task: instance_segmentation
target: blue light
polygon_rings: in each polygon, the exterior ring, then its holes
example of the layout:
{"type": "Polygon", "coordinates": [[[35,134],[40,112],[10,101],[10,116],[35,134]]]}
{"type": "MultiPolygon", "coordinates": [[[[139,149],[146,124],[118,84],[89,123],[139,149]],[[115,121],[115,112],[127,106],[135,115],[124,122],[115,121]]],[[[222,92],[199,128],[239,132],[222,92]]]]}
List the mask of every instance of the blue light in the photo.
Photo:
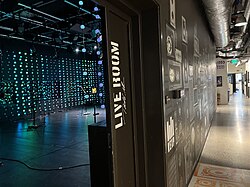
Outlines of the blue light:
{"type": "Polygon", "coordinates": [[[100,34],[100,30],[98,29],[96,29],[95,32],[95,34],[100,34]]]}
{"type": "Polygon", "coordinates": [[[102,73],[100,72],[98,72],[98,76],[102,76],[102,73]]]}
{"type": "Polygon", "coordinates": [[[105,107],[105,105],[101,105],[101,108],[104,109],[105,107]]]}
{"type": "Polygon", "coordinates": [[[102,97],[104,95],[101,93],[99,93],[99,96],[102,97]]]}
{"type": "Polygon", "coordinates": [[[85,95],[84,98],[87,99],[89,98],[89,95],[85,95]]]}
{"type": "Polygon", "coordinates": [[[102,53],[99,51],[97,51],[97,55],[100,55],[102,53]]]}
{"type": "Polygon", "coordinates": [[[96,12],[100,10],[99,9],[98,7],[94,7],[94,11],[96,12]]]}
{"type": "Polygon", "coordinates": [[[103,87],[104,86],[102,82],[101,84],[100,82],[99,87],[103,87]]]}
{"type": "Polygon", "coordinates": [[[96,19],[100,19],[102,18],[98,15],[95,15],[96,19]]]}
{"type": "Polygon", "coordinates": [[[98,62],[99,65],[102,65],[103,63],[100,59],[98,62]]]}
{"type": "Polygon", "coordinates": [[[82,6],[83,5],[83,1],[79,1],[79,5],[82,6]]]}
{"type": "Polygon", "coordinates": [[[102,40],[102,36],[99,36],[97,40],[97,41],[99,44],[102,40]]]}
{"type": "Polygon", "coordinates": [[[87,73],[88,72],[83,72],[83,76],[84,74],[86,77],[87,73]]]}
{"type": "Polygon", "coordinates": [[[83,25],[80,25],[80,27],[83,31],[85,29],[85,25],[81,24],[83,25]]]}
{"type": "Polygon", "coordinates": [[[84,54],[86,52],[86,48],[83,48],[82,51],[84,54]]]}

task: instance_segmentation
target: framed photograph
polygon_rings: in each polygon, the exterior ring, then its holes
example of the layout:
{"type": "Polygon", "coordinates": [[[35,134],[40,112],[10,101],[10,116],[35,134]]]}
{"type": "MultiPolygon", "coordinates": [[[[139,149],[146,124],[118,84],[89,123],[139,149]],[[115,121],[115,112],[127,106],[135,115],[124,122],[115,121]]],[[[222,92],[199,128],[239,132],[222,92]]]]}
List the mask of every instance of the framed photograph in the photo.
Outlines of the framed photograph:
{"type": "Polygon", "coordinates": [[[223,86],[222,83],[222,76],[217,76],[217,87],[222,87],[223,86]]]}
{"type": "Polygon", "coordinates": [[[182,77],[181,64],[172,60],[167,61],[169,62],[169,91],[175,90],[181,88],[182,88],[182,77]]]}

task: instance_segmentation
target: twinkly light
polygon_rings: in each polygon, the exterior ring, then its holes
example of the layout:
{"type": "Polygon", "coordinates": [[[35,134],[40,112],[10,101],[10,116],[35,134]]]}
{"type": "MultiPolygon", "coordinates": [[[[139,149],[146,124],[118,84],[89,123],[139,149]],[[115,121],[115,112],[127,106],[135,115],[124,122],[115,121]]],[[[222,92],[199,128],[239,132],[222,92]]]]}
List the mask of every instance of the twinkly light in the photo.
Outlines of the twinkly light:
{"type": "Polygon", "coordinates": [[[98,72],[98,76],[102,76],[102,73],[100,72],[98,72]]]}
{"type": "Polygon", "coordinates": [[[99,93],[99,96],[102,97],[103,95],[103,93],[99,93]]]}
{"type": "Polygon", "coordinates": [[[79,53],[80,51],[79,47],[78,49],[77,47],[75,50],[76,53],[79,53]]]}
{"type": "Polygon", "coordinates": [[[99,51],[97,51],[97,55],[100,55],[102,53],[99,51]]]}
{"type": "Polygon", "coordinates": [[[102,18],[98,15],[95,15],[96,19],[100,19],[102,18]]]}
{"type": "Polygon", "coordinates": [[[89,95],[85,95],[84,98],[87,99],[89,98],[89,95]]]}
{"type": "Polygon", "coordinates": [[[102,35],[97,38],[97,42],[100,43],[102,40],[102,35]]]}
{"type": "Polygon", "coordinates": [[[100,10],[99,9],[98,7],[94,7],[94,11],[96,12],[100,10]]]}
{"type": "Polygon", "coordinates": [[[83,48],[82,51],[84,53],[87,51],[86,48],[83,48]]]}
{"type": "Polygon", "coordinates": [[[79,1],[79,5],[82,6],[83,5],[83,1],[79,1]]]}
{"type": "Polygon", "coordinates": [[[84,30],[85,29],[85,25],[81,24],[80,27],[80,29],[84,30]]]}
{"type": "Polygon", "coordinates": [[[98,29],[96,29],[95,32],[95,34],[100,34],[100,30],[98,29]]]}
{"type": "Polygon", "coordinates": [[[96,46],[94,46],[95,51],[98,47],[96,46]]]}
{"type": "Polygon", "coordinates": [[[102,65],[103,62],[100,60],[98,62],[99,65],[102,65]]]}
{"type": "Polygon", "coordinates": [[[100,82],[99,87],[103,87],[104,86],[102,82],[101,84],[100,82]]]}

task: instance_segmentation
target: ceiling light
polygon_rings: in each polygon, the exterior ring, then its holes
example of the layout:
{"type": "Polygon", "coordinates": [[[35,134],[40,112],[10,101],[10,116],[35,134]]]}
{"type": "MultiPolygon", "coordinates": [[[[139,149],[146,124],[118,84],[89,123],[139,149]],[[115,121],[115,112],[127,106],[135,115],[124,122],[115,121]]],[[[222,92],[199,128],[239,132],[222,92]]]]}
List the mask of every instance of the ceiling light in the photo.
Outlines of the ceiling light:
{"type": "Polygon", "coordinates": [[[237,27],[239,27],[247,25],[247,23],[246,18],[242,15],[238,17],[237,17],[235,25],[237,27]]]}

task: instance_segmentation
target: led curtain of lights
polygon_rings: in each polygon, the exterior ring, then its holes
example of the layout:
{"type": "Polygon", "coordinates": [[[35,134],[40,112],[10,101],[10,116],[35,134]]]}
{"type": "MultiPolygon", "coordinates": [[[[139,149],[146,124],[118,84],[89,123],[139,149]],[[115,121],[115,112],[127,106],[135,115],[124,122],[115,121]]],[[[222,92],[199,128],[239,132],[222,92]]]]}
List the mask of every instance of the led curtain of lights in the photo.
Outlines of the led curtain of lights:
{"type": "Polygon", "coordinates": [[[84,105],[96,105],[104,108],[105,98],[104,87],[103,60],[89,60],[78,58],[53,58],[53,56],[48,56],[39,54],[35,55],[29,51],[2,50],[0,85],[0,119],[16,119],[31,116],[32,112],[32,107],[34,107],[37,114],[41,114],[53,111],[55,112],[62,109],[72,107],[84,105]],[[96,89],[96,93],[92,91],[96,89]]]}

